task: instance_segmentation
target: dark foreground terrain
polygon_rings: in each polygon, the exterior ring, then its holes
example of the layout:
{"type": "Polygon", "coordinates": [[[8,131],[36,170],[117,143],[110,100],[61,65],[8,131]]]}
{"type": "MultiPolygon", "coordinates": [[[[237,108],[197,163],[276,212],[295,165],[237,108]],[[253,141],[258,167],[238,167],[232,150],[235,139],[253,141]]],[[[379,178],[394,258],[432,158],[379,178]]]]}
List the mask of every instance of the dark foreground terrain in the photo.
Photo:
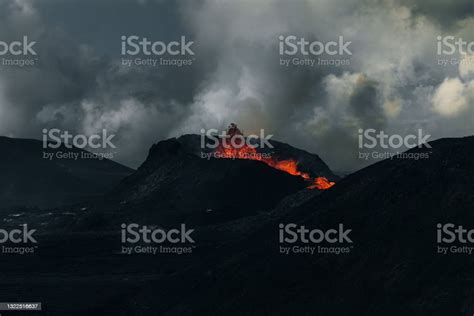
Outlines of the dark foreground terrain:
{"type": "Polygon", "coordinates": [[[7,138],[0,136],[0,190],[0,209],[28,206],[33,207],[53,207],[62,205],[66,203],[73,203],[93,198],[99,196],[111,187],[115,186],[125,177],[132,174],[134,170],[107,159],[74,159],[72,155],[86,155],[92,153],[76,148],[67,148],[63,145],[56,149],[48,148],[43,150],[43,143],[38,140],[7,138]],[[55,159],[47,159],[45,155],[52,155],[55,159]]]}
{"type": "MultiPolygon", "coordinates": [[[[443,139],[431,143],[432,149],[415,149],[411,152],[430,152],[430,159],[396,159],[383,161],[348,176],[326,191],[304,189],[290,194],[274,207],[260,211],[234,218],[190,219],[196,229],[191,254],[141,254],[131,255],[121,254],[120,225],[121,216],[116,217],[117,226],[104,224],[99,220],[87,230],[84,221],[92,221],[92,215],[99,207],[90,203],[69,208],[45,210],[29,210],[10,218],[10,226],[25,222],[51,227],[48,234],[37,232],[38,246],[34,254],[3,256],[0,265],[3,301],[31,301],[43,303],[43,315],[472,315],[474,311],[474,254],[438,254],[437,223],[450,223],[474,229],[474,136],[460,139],[443,139]],[[279,244],[279,228],[282,224],[293,223],[309,228],[336,229],[340,223],[351,230],[347,253],[281,254],[281,247],[294,244],[279,244]],[[41,221],[41,216],[57,219],[41,221]]],[[[128,202],[136,213],[127,213],[126,222],[144,223],[140,207],[152,202],[128,202]]],[[[169,227],[179,223],[179,218],[167,217],[169,227]]],[[[301,248],[308,244],[297,243],[301,248]]],[[[458,246],[470,245],[453,243],[458,246]]]]}

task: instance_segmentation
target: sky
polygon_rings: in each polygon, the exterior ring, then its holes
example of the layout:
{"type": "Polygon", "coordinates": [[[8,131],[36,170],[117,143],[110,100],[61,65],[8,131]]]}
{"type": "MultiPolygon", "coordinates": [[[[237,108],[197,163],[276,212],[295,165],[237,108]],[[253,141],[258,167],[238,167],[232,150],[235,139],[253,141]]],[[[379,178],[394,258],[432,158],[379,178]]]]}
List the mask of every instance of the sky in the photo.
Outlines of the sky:
{"type": "Polygon", "coordinates": [[[161,140],[189,133],[198,134],[201,129],[223,129],[233,121],[246,133],[257,133],[262,128],[275,139],[317,154],[335,171],[353,171],[374,162],[358,158],[358,130],[373,129],[395,135],[415,134],[420,128],[433,139],[474,135],[474,58],[471,51],[457,48],[451,53],[438,53],[439,39],[452,36],[454,40],[474,41],[474,3],[470,0],[391,1],[359,0],[234,1],[200,0],[195,1],[131,0],[2,0],[0,4],[0,41],[9,43],[27,38],[34,43],[35,56],[14,56],[7,54],[1,58],[33,58],[35,64],[23,67],[0,64],[0,136],[41,139],[43,129],[57,128],[77,134],[94,135],[104,129],[113,134],[117,161],[135,168],[144,161],[151,145],[161,140]],[[153,41],[192,41],[192,54],[173,56],[169,54],[152,58],[189,59],[192,64],[179,67],[170,65],[124,65],[123,59],[149,58],[143,54],[135,56],[122,54],[122,37],[133,35],[153,41]],[[349,50],[336,55],[304,55],[301,50],[295,55],[281,54],[281,38],[292,37],[321,43],[345,41],[349,50]],[[301,61],[308,57],[313,60],[343,60],[343,65],[319,65],[293,64],[293,57],[301,61]]]}

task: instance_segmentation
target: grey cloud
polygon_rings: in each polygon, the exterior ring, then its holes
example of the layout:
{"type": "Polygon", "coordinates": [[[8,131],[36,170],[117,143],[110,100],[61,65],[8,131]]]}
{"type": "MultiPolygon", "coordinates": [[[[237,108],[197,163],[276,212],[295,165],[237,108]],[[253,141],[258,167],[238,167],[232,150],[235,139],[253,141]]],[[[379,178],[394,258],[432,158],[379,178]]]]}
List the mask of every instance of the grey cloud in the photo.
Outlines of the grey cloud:
{"type": "Polygon", "coordinates": [[[415,14],[426,16],[432,19],[446,27],[451,28],[457,21],[471,17],[474,11],[474,3],[469,0],[458,0],[454,1],[446,0],[402,0],[401,3],[411,8],[415,14]]]}
{"type": "MultiPolygon", "coordinates": [[[[165,138],[191,132],[196,133],[202,128],[223,128],[233,121],[249,132],[264,128],[278,139],[317,153],[332,167],[339,170],[354,170],[365,165],[357,157],[357,129],[372,128],[401,133],[410,133],[421,125],[436,137],[474,134],[474,124],[468,124],[471,104],[466,105],[465,114],[458,117],[443,118],[433,108],[433,97],[447,78],[459,78],[463,87],[470,87],[466,75],[460,74],[458,67],[441,67],[437,65],[436,36],[445,33],[468,36],[474,12],[468,1],[374,1],[370,0],[332,1],[166,1],[86,0],[8,1],[0,3],[0,40],[14,40],[25,34],[38,41],[39,66],[28,69],[3,68],[0,77],[0,134],[39,139],[41,128],[58,127],[82,133],[91,133],[105,126],[117,134],[118,149],[117,160],[135,167],[144,159],[151,144],[165,138]],[[134,34],[156,40],[172,40],[184,34],[195,42],[196,60],[192,67],[127,68],[120,66],[120,36],[134,34]],[[350,66],[298,67],[279,66],[278,35],[293,35],[325,41],[343,36],[350,41],[352,53],[350,66]]],[[[450,100],[444,94],[436,100],[450,100]]],[[[468,93],[463,90],[462,96],[469,100],[468,93]]]]}

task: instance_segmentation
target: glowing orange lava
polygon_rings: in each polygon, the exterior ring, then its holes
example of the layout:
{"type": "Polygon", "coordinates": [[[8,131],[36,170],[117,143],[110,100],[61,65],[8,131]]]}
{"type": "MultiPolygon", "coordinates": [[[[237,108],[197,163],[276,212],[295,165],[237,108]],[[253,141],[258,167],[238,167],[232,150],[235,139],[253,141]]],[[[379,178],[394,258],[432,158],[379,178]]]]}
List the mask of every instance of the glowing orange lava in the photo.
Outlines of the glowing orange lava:
{"type": "Polygon", "coordinates": [[[274,168],[288,173],[294,176],[299,176],[312,183],[306,188],[313,189],[326,190],[333,186],[336,183],[330,181],[324,177],[311,178],[310,174],[298,170],[298,163],[292,159],[276,161],[274,159],[263,157],[257,153],[256,149],[246,145],[244,145],[240,148],[229,147],[225,148],[221,145],[215,150],[221,158],[244,159],[256,160],[261,161],[274,168]]]}
{"type": "Polygon", "coordinates": [[[318,177],[314,179],[314,183],[312,185],[308,186],[309,189],[313,189],[316,188],[321,190],[325,190],[330,188],[331,187],[335,184],[335,182],[329,181],[327,178],[323,177],[318,177]]]}

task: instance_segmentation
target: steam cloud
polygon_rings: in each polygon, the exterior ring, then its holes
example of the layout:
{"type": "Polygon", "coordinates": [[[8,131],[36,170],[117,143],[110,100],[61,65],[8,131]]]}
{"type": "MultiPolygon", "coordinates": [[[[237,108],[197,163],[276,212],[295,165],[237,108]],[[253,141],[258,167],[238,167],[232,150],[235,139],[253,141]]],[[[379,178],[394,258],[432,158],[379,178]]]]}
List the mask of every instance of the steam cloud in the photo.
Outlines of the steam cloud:
{"type": "MultiPolygon", "coordinates": [[[[361,128],[382,129],[388,133],[409,134],[422,127],[433,138],[474,135],[474,62],[444,66],[438,64],[437,36],[450,35],[473,41],[474,11],[471,1],[382,1],[370,0],[348,1],[216,1],[127,1],[123,0],[51,1],[4,0],[0,5],[0,41],[17,40],[25,35],[37,42],[39,66],[27,68],[2,67],[0,74],[0,135],[39,139],[42,128],[61,128],[80,133],[91,134],[106,128],[115,133],[119,162],[136,167],[145,159],[148,148],[159,140],[187,133],[197,133],[202,128],[223,128],[235,121],[247,134],[263,128],[277,139],[318,154],[335,170],[352,171],[370,163],[357,158],[357,131],[361,128]],[[133,34],[156,40],[174,40],[183,35],[194,41],[195,64],[185,67],[125,67],[120,64],[120,36],[133,34]],[[280,35],[294,35],[323,41],[334,40],[341,36],[351,42],[350,66],[286,67],[279,65],[278,39],[280,35]]],[[[464,60],[473,61],[473,56],[464,56],[464,60]]]]}

